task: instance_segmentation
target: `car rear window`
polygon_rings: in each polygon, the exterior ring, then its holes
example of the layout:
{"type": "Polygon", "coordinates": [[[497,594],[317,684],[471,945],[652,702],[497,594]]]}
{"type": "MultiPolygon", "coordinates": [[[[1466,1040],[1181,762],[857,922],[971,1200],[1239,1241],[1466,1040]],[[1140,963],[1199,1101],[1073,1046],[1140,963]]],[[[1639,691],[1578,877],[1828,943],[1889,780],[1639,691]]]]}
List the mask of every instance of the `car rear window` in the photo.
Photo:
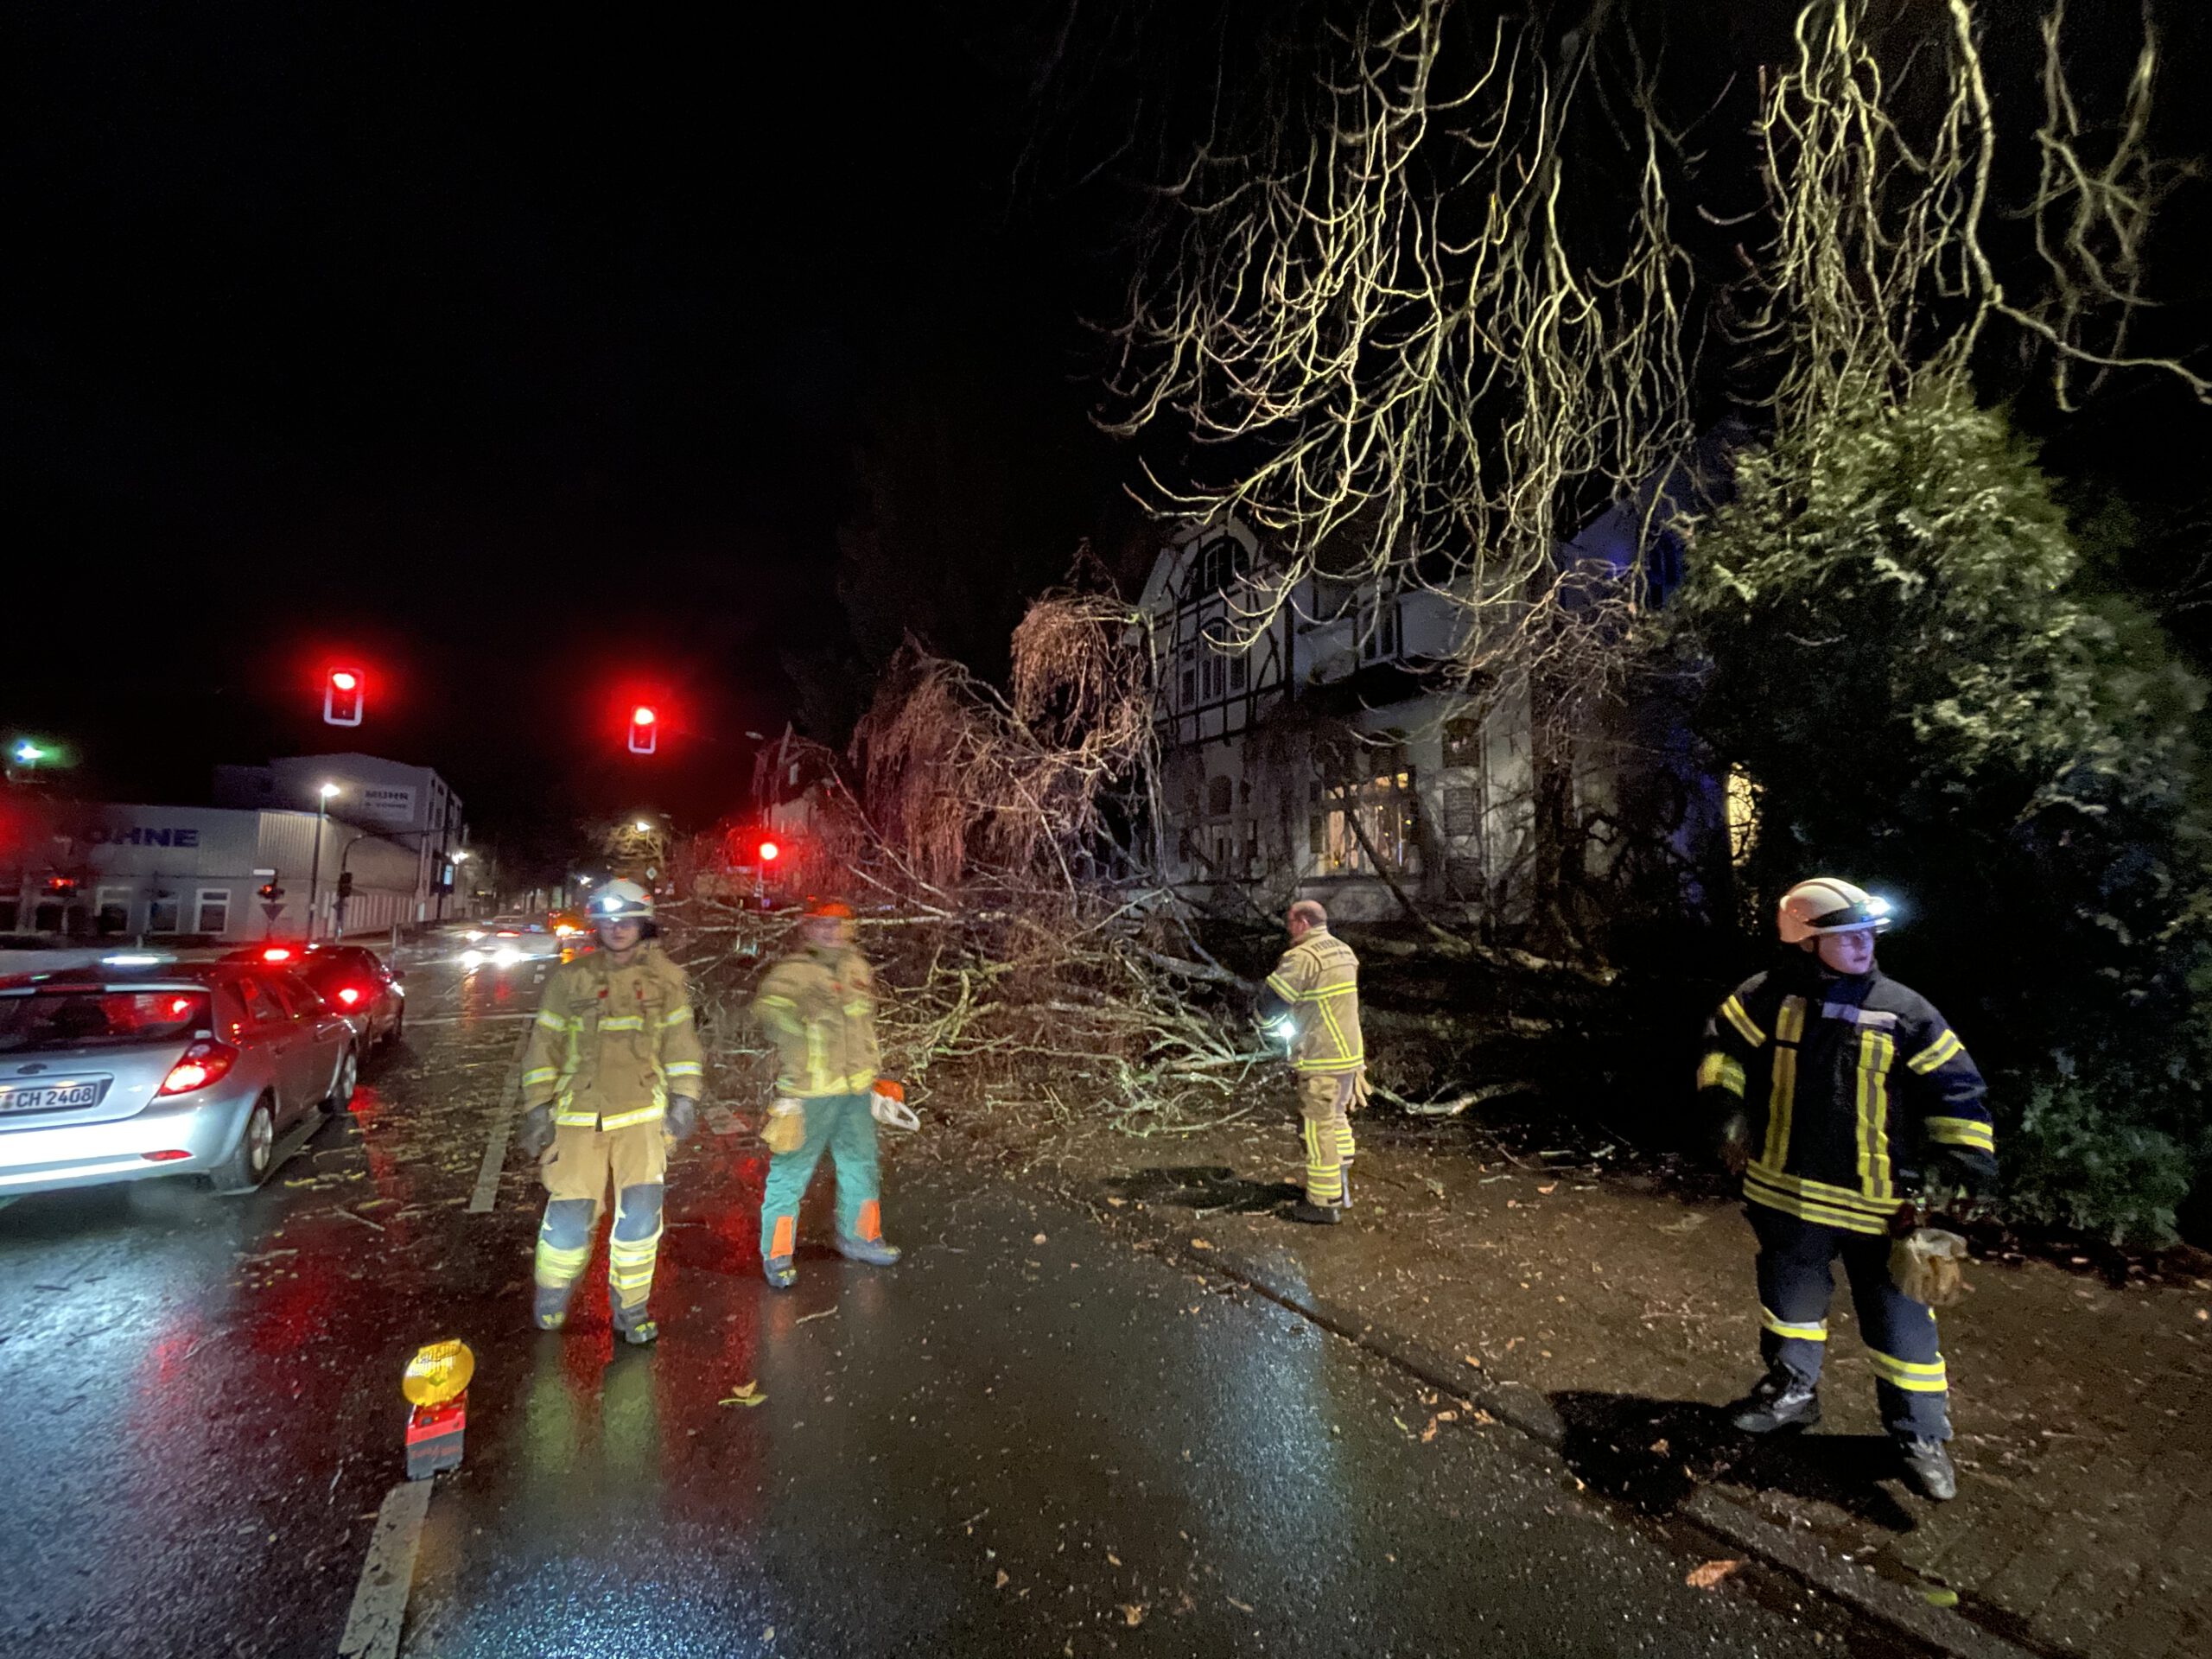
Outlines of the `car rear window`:
{"type": "Polygon", "coordinates": [[[191,990],[112,991],[86,990],[43,991],[0,997],[0,1052],[10,1053],[174,1040],[212,1023],[208,993],[191,990]]]}

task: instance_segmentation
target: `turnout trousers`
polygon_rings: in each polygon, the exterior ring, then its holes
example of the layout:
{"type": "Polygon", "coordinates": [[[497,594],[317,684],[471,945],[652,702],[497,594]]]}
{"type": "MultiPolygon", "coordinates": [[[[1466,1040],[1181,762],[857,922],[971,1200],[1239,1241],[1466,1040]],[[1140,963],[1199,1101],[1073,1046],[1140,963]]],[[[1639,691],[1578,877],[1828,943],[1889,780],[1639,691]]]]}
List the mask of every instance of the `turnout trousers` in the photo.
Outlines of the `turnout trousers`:
{"type": "Polygon", "coordinates": [[[575,1126],[557,1126],[553,1144],[541,1158],[541,1177],[550,1194],[539,1231],[535,1262],[536,1313],[540,1325],[558,1324],[591,1255],[597,1222],[612,1188],[615,1210],[608,1249],[610,1309],[615,1329],[625,1333],[644,1323],[662,1234],[666,1153],[663,1122],[657,1120],[612,1131],[575,1126]]]}
{"type": "Polygon", "coordinates": [[[1860,1334],[1872,1363],[1883,1423],[1894,1435],[1941,1442],[1950,1438],[1946,1375],[1934,1310],[1897,1291],[1888,1272],[1891,1239],[1813,1224],[1753,1203],[1745,1207],[1759,1244],[1756,1275],[1762,1309],[1761,1355],[1770,1367],[1780,1363],[1810,1383],[1819,1380],[1828,1339],[1827,1313],[1833,1290],[1832,1263],[1840,1255],[1850,1286],[1860,1334]]]}
{"type": "Polygon", "coordinates": [[[764,1261],[793,1255],[798,1214],[803,1197],[825,1151],[833,1158],[836,1191],[836,1217],[839,1232],[848,1238],[871,1241],[881,1239],[878,1145],[870,1095],[861,1094],[810,1097],[804,1100],[804,1138],[798,1150],[772,1156],[763,1194],[760,1248],[764,1261]]]}
{"type": "Polygon", "coordinates": [[[1357,1151],[1348,1113],[1364,1096],[1360,1071],[1332,1074],[1301,1073],[1297,1079],[1306,1159],[1304,1184],[1307,1201],[1318,1206],[1335,1206],[1344,1203],[1346,1173],[1357,1151]]]}

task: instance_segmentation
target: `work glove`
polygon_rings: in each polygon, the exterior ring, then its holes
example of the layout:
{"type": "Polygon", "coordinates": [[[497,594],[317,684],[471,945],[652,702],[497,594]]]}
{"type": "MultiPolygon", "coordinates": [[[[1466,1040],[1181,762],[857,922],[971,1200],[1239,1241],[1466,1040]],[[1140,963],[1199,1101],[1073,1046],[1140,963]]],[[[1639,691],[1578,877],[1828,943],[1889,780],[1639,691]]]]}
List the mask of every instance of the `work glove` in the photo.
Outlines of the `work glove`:
{"type": "Polygon", "coordinates": [[[690,1098],[680,1096],[671,1098],[665,1116],[665,1129],[670,1137],[677,1141],[687,1140],[696,1129],[696,1102],[690,1098]]]}
{"type": "Polygon", "coordinates": [[[762,1135],[763,1141],[772,1154],[785,1154],[801,1150],[805,1140],[805,1121],[803,1103],[788,1097],[779,1097],[772,1103],[762,1135]]]}
{"type": "Polygon", "coordinates": [[[552,1107],[550,1103],[533,1107],[524,1112],[517,1134],[518,1143],[526,1156],[536,1159],[552,1145],[555,1136],[552,1107]]]}
{"type": "Polygon", "coordinates": [[[1723,1166],[1732,1175],[1742,1175],[1748,1166],[1751,1154],[1751,1126],[1747,1115],[1738,1113],[1731,1116],[1723,1125],[1719,1147],[1719,1155],[1723,1166]]]}

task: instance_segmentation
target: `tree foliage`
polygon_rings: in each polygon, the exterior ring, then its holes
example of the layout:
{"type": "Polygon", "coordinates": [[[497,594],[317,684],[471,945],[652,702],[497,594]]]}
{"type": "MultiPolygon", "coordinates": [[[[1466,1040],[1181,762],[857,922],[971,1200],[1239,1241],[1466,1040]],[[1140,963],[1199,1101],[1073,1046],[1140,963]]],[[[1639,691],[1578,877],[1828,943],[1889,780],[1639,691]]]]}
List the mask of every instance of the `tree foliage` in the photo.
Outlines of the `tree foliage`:
{"type": "Polygon", "coordinates": [[[2204,696],[2146,614],[2096,585],[2028,444],[1953,383],[1931,379],[1900,404],[1873,397],[1738,457],[1736,495],[1698,527],[1688,581],[1663,626],[1669,645],[1696,687],[1695,723],[1719,763],[1740,772],[1757,791],[1758,825],[1739,871],[1743,892],[1764,901],[1803,874],[1827,869],[1902,896],[1909,921],[1885,950],[1948,1011],[1994,1079],[2018,1199],[2055,1219],[2148,1236],[2166,1232],[2203,1142],[2202,1077],[2212,1040],[2196,993],[2212,979],[2212,890],[2193,728],[2204,696]]]}

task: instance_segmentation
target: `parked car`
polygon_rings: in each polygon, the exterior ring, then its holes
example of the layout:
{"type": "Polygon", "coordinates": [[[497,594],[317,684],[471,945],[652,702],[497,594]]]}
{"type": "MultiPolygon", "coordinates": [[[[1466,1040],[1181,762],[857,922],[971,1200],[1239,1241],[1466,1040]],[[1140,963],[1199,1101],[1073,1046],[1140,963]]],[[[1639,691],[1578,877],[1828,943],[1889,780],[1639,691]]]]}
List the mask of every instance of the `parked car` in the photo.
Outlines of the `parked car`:
{"type": "Polygon", "coordinates": [[[341,1111],[350,1103],[359,1073],[359,1039],[353,1026],[296,974],[275,964],[154,962],[128,966],[104,965],[0,979],[0,1194],[18,1194],[175,1174],[203,1174],[221,1192],[249,1192],[267,1179],[286,1134],[323,1105],[341,1111]]]}
{"type": "Polygon", "coordinates": [[[293,969],[339,1012],[354,1023],[363,1054],[402,1034],[405,1005],[402,975],[368,948],[357,945],[272,941],[230,953],[226,960],[251,966],[281,966],[293,969]]]}
{"type": "Polygon", "coordinates": [[[398,1039],[404,1034],[405,994],[401,970],[392,967],[372,950],[359,945],[327,944],[315,946],[299,969],[302,977],[341,1013],[354,1020],[365,1051],[398,1039]]]}

